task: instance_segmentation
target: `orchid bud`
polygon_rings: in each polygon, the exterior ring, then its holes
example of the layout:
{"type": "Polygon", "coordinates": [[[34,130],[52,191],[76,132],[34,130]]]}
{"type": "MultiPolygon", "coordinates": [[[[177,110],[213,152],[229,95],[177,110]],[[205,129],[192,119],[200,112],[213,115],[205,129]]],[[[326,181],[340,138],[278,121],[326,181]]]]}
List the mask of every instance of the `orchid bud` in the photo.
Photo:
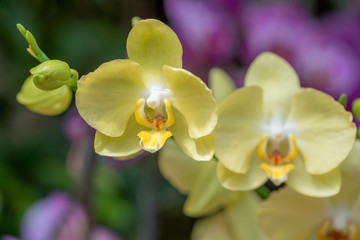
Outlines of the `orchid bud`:
{"type": "Polygon", "coordinates": [[[360,120],[360,100],[359,98],[355,100],[354,100],[352,104],[352,110],[354,117],[358,120],[360,120]]]}
{"type": "Polygon", "coordinates": [[[47,91],[56,89],[66,84],[71,80],[72,74],[70,67],[67,63],[59,60],[48,60],[31,69],[30,72],[32,74],[34,83],[39,89],[47,91]]]}

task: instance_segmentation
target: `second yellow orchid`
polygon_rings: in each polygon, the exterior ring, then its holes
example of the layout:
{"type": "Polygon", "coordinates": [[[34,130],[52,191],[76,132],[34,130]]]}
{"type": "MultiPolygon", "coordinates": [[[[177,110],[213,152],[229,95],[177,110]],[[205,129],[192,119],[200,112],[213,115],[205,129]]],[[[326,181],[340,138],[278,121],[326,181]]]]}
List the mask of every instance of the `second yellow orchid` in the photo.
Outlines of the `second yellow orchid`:
{"type": "Polygon", "coordinates": [[[298,77],[292,67],[283,59],[273,53],[263,53],[255,59],[249,68],[245,80],[245,87],[234,92],[219,105],[219,115],[218,124],[214,132],[215,136],[215,155],[219,158],[218,173],[219,180],[224,187],[234,190],[247,190],[256,188],[270,179],[274,184],[279,185],[284,182],[302,194],[314,196],[328,196],[336,194],[340,187],[340,175],[337,167],[343,161],[350,150],[355,139],[355,126],[352,122],[352,115],[344,110],[343,106],[326,94],[311,88],[300,88],[298,77]]]}

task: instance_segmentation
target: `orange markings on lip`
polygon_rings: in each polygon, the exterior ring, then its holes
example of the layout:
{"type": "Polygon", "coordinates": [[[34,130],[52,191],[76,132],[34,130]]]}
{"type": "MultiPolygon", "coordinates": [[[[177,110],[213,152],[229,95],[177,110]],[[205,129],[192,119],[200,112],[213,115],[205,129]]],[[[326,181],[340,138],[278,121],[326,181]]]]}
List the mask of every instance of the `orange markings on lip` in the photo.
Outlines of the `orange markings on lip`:
{"type": "Polygon", "coordinates": [[[273,164],[271,165],[277,166],[282,164],[282,159],[283,161],[284,157],[279,150],[274,150],[271,154],[268,160],[273,164]]]}
{"type": "Polygon", "coordinates": [[[290,134],[289,135],[289,148],[287,153],[286,154],[282,154],[278,148],[276,148],[272,149],[271,153],[269,155],[267,151],[267,147],[268,141],[267,134],[263,133],[260,139],[260,142],[258,146],[258,155],[264,160],[270,163],[274,166],[278,166],[291,161],[297,156],[297,146],[296,141],[294,135],[290,134]]]}
{"type": "Polygon", "coordinates": [[[154,116],[156,117],[152,120],[151,121],[151,122],[156,129],[158,130],[162,130],[164,128],[164,124],[165,124],[167,119],[165,119],[165,117],[161,115],[157,115],[159,116],[154,116]]]}
{"type": "Polygon", "coordinates": [[[344,233],[333,229],[329,229],[329,225],[330,225],[329,221],[327,219],[322,225],[319,231],[317,236],[319,240],[357,240],[357,230],[356,228],[352,223],[349,227],[348,225],[348,229],[347,233],[344,233]]]}

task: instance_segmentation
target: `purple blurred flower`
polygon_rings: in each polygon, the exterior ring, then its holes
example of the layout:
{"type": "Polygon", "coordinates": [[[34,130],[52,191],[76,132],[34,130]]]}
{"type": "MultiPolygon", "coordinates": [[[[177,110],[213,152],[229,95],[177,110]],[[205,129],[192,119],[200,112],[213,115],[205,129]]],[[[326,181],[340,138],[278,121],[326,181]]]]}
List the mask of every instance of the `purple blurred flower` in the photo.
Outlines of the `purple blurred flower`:
{"type": "MultiPolygon", "coordinates": [[[[47,240],[51,239],[56,240],[85,240],[88,229],[88,220],[87,216],[80,205],[73,200],[68,194],[58,191],[59,192],[54,192],[48,197],[42,200],[35,202],[26,212],[22,222],[21,233],[21,240],[47,240]]],[[[90,231],[90,239],[95,240],[120,240],[121,238],[117,236],[112,232],[102,227],[96,227],[90,231]]]]}
{"type": "Polygon", "coordinates": [[[359,86],[359,58],[355,55],[350,47],[325,28],[320,21],[310,17],[301,5],[290,3],[249,5],[244,16],[244,36],[246,49],[243,58],[246,63],[250,62],[260,53],[264,51],[272,51],[283,57],[290,62],[298,73],[301,81],[304,86],[313,87],[324,91],[336,97],[344,92],[350,94],[359,86]]]}
{"type": "Polygon", "coordinates": [[[250,4],[246,6],[243,17],[243,36],[245,44],[245,49],[240,53],[242,58],[246,64],[250,64],[256,56],[265,51],[271,51],[281,56],[291,62],[293,58],[294,51],[297,47],[297,43],[300,36],[304,35],[308,29],[308,19],[309,17],[304,7],[298,4],[286,3],[271,3],[266,4],[250,4]]]}
{"type": "Polygon", "coordinates": [[[70,109],[66,115],[64,121],[64,132],[66,136],[70,141],[75,142],[80,142],[89,137],[89,135],[93,135],[95,132],[81,117],[76,108],[75,107],[71,109],[70,109]]]}
{"type": "Polygon", "coordinates": [[[360,64],[360,60],[346,44],[336,39],[330,34],[323,29],[321,25],[313,26],[312,32],[300,39],[297,51],[294,57],[294,66],[297,71],[298,72],[303,85],[316,88],[324,91],[336,97],[340,96],[341,93],[345,93],[349,94],[353,93],[355,89],[359,87],[360,73],[359,68],[360,64]]]}
{"type": "MultiPolygon", "coordinates": [[[[355,54],[357,59],[360,59],[360,1],[358,1],[358,6],[353,5],[336,12],[326,15],[322,20],[323,28],[328,32],[336,39],[341,42],[349,48],[351,52],[355,54]]],[[[360,86],[358,86],[356,90],[350,95],[349,100],[350,104],[355,98],[360,98],[360,86]]],[[[356,82],[360,81],[359,77],[356,82]]],[[[357,64],[357,68],[359,68],[359,64],[357,64]]]]}
{"type": "Polygon", "coordinates": [[[1,240],[20,240],[17,238],[9,235],[5,235],[1,237],[1,240]]]}
{"type": "Polygon", "coordinates": [[[71,146],[68,152],[66,162],[66,166],[69,173],[72,177],[77,178],[81,176],[83,170],[84,160],[85,158],[89,157],[89,151],[93,151],[93,140],[95,132],[81,117],[76,108],[74,106],[66,115],[64,121],[63,129],[66,136],[71,142],[71,146]]]}
{"type": "Polygon", "coordinates": [[[182,0],[165,0],[165,9],[171,26],[178,35],[184,49],[184,68],[192,71],[198,75],[207,76],[208,71],[211,67],[221,65],[227,62],[233,58],[237,45],[236,29],[226,9],[234,7],[233,9],[240,9],[240,4],[230,0],[223,1],[215,0],[208,1],[182,0]]]}
{"type": "Polygon", "coordinates": [[[23,218],[21,230],[21,235],[24,240],[44,240],[53,239],[56,231],[57,226],[60,226],[71,205],[72,205],[69,196],[61,192],[54,192],[47,198],[36,202],[28,209],[23,218]]]}
{"type": "Polygon", "coordinates": [[[334,37],[345,44],[355,52],[359,58],[360,56],[360,11],[359,7],[354,9],[347,9],[324,16],[322,20],[322,27],[334,37]]]}
{"type": "Polygon", "coordinates": [[[120,238],[116,236],[113,232],[105,228],[101,227],[95,227],[91,233],[91,237],[90,240],[120,240],[120,238]]]}

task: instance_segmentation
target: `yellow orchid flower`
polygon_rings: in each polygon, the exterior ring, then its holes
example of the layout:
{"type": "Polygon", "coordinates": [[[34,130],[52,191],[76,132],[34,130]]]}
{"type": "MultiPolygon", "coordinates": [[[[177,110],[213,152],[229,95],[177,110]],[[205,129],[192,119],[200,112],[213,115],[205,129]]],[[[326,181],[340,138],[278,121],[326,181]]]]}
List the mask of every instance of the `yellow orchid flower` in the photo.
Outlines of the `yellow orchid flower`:
{"type": "Polygon", "coordinates": [[[67,110],[72,101],[73,92],[69,86],[65,85],[53,90],[47,91],[39,89],[34,83],[33,76],[29,76],[25,81],[20,91],[17,95],[17,101],[22,104],[30,110],[37,113],[51,116],[60,114],[67,110]]]}
{"type": "Polygon", "coordinates": [[[204,162],[194,161],[182,152],[176,144],[170,139],[160,153],[158,161],[161,173],[176,188],[182,193],[188,195],[183,210],[186,215],[192,217],[206,217],[199,220],[195,223],[192,233],[191,239],[194,240],[216,240],[220,239],[243,240],[254,239],[261,240],[266,239],[256,223],[256,216],[260,200],[254,192],[239,192],[227,190],[220,185],[217,179],[216,172],[216,167],[217,163],[214,159],[204,162]]]}
{"type": "Polygon", "coordinates": [[[224,187],[234,190],[248,190],[256,188],[266,182],[268,178],[276,185],[285,182],[294,189],[302,194],[314,196],[328,196],[336,194],[340,187],[340,175],[337,167],[343,161],[353,145],[356,129],[352,121],[352,115],[330,96],[311,88],[300,88],[298,77],[295,71],[285,60],[274,54],[267,52],[258,56],[250,66],[245,79],[245,87],[234,92],[221,103],[218,110],[219,117],[217,126],[214,132],[215,138],[215,154],[220,161],[217,169],[219,180],[224,187]]]}
{"type": "Polygon", "coordinates": [[[260,206],[258,219],[261,227],[271,240],[286,240],[290,239],[295,240],[357,240],[360,233],[360,184],[358,184],[358,177],[360,173],[360,163],[359,159],[360,153],[360,143],[357,139],[352,150],[347,158],[340,166],[342,177],[341,191],[336,195],[326,198],[316,198],[302,195],[286,187],[274,193],[260,206]]]}
{"type": "Polygon", "coordinates": [[[114,60],[103,64],[93,72],[83,77],[79,80],[76,96],[76,105],[81,115],[88,124],[97,130],[95,138],[95,150],[98,154],[103,155],[122,158],[139,153],[143,150],[154,152],[161,148],[169,137],[173,136],[181,148],[191,157],[198,160],[208,160],[212,158],[214,141],[212,133],[217,121],[216,108],[216,103],[206,85],[197,77],[182,68],[182,47],[175,33],[168,27],[157,19],[138,20],[129,34],[127,41],[128,60],[114,60]]]}

